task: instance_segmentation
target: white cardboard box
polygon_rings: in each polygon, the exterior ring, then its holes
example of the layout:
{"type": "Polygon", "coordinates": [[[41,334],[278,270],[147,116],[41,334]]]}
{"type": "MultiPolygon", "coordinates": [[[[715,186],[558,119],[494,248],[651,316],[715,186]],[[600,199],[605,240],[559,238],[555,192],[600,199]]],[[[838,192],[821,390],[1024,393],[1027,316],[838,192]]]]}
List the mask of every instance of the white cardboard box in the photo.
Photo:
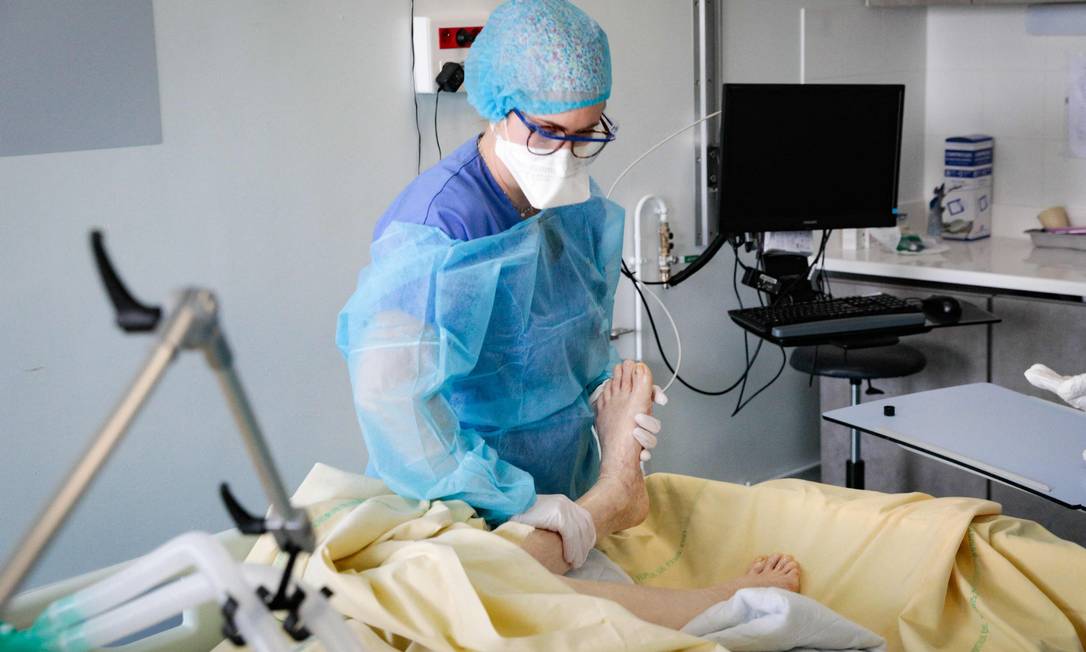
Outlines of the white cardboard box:
{"type": "Polygon", "coordinates": [[[947,138],[944,159],[944,180],[945,188],[942,237],[949,239],[973,240],[991,236],[994,140],[989,136],[977,134],[947,138]]]}

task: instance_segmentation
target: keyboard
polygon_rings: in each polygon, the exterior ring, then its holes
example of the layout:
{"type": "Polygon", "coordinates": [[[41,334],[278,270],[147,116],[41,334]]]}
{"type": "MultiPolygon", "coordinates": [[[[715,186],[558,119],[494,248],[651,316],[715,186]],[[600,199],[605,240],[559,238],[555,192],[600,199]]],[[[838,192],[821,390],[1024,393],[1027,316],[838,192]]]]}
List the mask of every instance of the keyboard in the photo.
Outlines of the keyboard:
{"type": "Polygon", "coordinates": [[[872,295],[821,299],[799,303],[733,310],[728,313],[733,320],[758,335],[780,338],[854,332],[917,325],[922,325],[926,320],[920,306],[889,295],[876,294],[872,295]]]}

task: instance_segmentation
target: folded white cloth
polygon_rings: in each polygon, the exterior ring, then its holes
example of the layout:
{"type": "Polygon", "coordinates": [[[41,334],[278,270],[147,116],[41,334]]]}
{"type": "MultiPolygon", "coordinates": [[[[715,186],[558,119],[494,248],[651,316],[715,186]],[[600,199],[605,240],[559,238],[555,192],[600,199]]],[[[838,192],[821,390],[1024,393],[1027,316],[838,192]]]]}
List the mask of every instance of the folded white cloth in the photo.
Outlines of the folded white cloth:
{"type": "MultiPolygon", "coordinates": [[[[814,600],[793,592],[771,588],[741,589],[729,600],[714,605],[696,617],[683,628],[682,632],[710,640],[733,652],[820,652],[824,651],[885,652],[885,639],[848,620],[814,600]]],[[[624,571],[599,550],[592,550],[583,566],[566,574],[577,579],[623,583],[634,583],[624,571]]]]}
{"type": "Polygon", "coordinates": [[[885,640],[866,629],[844,618],[816,601],[796,593],[777,588],[753,588],[740,590],[729,600],[716,604],[695,618],[683,628],[683,632],[711,640],[734,652],[783,651],[803,652],[826,651],[854,651],[883,652],[886,648],[885,640]]]}

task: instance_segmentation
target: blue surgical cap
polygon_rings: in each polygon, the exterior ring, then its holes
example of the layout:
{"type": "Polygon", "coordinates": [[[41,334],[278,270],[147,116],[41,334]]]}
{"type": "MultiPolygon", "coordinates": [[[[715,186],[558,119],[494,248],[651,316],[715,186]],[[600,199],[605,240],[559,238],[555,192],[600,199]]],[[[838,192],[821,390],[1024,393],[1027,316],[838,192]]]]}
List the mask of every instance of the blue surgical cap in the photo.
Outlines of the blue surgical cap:
{"type": "Polygon", "coordinates": [[[492,12],[485,26],[471,47],[465,66],[465,83],[469,101],[485,119],[491,122],[501,121],[513,108],[535,115],[551,115],[607,101],[611,91],[611,59],[606,35],[600,26],[581,10],[566,0],[508,0],[492,12]]]}

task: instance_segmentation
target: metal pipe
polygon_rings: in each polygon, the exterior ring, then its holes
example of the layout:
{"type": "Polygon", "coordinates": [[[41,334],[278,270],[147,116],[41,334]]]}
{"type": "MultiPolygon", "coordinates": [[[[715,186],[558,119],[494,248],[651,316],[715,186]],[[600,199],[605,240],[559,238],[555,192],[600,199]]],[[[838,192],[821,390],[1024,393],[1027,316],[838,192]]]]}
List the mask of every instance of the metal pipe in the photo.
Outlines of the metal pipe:
{"type": "MultiPolygon", "coordinates": [[[[861,457],[861,431],[855,428],[850,429],[851,436],[850,459],[854,464],[860,461],[861,457]]],[[[859,381],[854,380],[850,381],[851,395],[851,405],[855,406],[861,404],[861,386],[859,381]]]]}
{"type": "MultiPolygon", "coordinates": [[[[634,212],[633,235],[633,248],[632,273],[636,280],[640,280],[642,268],[641,220],[640,216],[641,210],[652,195],[646,195],[639,200],[634,212]]],[[[635,353],[634,360],[643,361],[643,333],[642,329],[643,323],[643,307],[635,289],[632,301],[634,308],[635,353]]]]}
{"type": "MultiPolygon", "coordinates": [[[[273,514],[284,521],[279,527],[269,522],[269,528],[277,539],[281,549],[288,549],[287,542],[310,553],[316,544],[305,512],[292,506],[280,476],[277,472],[265,439],[262,435],[254,413],[241,386],[240,379],[230,363],[223,366],[213,366],[247,450],[254,463],[259,478],[272,506],[273,514]]],[[[221,347],[228,351],[225,340],[220,334],[218,338],[221,347]]]]}
{"type": "Polygon", "coordinates": [[[259,479],[272,507],[272,514],[267,523],[268,530],[274,535],[281,550],[298,549],[311,552],[315,544],[308,518],[304,511],[295,509],[290,503],[289,496],[277,471],[265,439],[233,365],[233,355],[219,322],[217,299],[209,289],[186,290],[186,309],[197,315],[198,319],[186,342],[187,347],[202,350],[209,365],[215,372],[247,451],[255,466],[259,479]]]}
{"type": "Polygon", "coordinates": [[[162,326],[160,338],[128,390],[39,518],[16,547],[0,575],[0,614],[47,548],[59,528],[118,444],[181,349],[201,349],[216,373],[248,452],[252,458],[262,485],[272,505],[273,517],[266,523],[281,549],[314,550],[314,540],[311,525],[305,512],[292,506],[250,405],[232,363],[232,355],[218,322],[217,300],[210,290],[189,288],[183,291],[167,322],[162,326]]]}
{"type": "MultiPolygon", "coordinates": [[[[649,202],[655,202],[657,207],[654,213],[665,220],[668,213],[667,205],[662,198],[654,195],[646,195],[641,197],[635,207],[633,214],[633,258],[628,261],[633,275],[639,282],[642,278],[642,268],[645,261],[642,252],[642,211],[649,202]]],[[[635,353],[635,360],[643,360],[643,307],[635,292],[633,299],[634,311],[635,353]]]]}

